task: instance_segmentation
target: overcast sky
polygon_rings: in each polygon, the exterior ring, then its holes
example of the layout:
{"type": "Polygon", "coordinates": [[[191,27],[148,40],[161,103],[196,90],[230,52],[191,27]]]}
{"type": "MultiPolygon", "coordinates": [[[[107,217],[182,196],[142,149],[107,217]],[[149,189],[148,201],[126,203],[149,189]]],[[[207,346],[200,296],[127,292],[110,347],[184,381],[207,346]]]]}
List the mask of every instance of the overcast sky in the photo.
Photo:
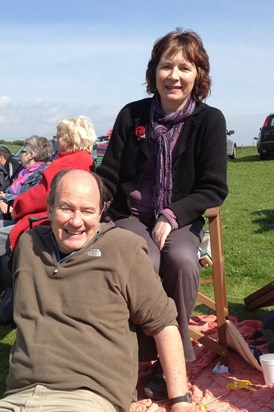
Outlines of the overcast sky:
{"type": "Polygon", "coordinates": [[[106,133],[112,126],[119,110],[127,103],[147,96],[144,83],[147,63],[155,40],[178,27],[194,30],[201,36],[210,58],[212,83],[212,92],[206,103],[221,109],[226,117],[228,128],[235,130],[235,138],[238,144],[250,145],[265,117],[274,110],[274,82],[273,78],[274,56],[273,40],[274,36],[274,0],[240,0],[108,0],[0,0],[0,138],[9,140],[24,139],[33,134],[43,135],[50,138],[55,134],[57,122],[70,116],[81,114],[87,115],[93,121],[98,136],[106,133]]]}

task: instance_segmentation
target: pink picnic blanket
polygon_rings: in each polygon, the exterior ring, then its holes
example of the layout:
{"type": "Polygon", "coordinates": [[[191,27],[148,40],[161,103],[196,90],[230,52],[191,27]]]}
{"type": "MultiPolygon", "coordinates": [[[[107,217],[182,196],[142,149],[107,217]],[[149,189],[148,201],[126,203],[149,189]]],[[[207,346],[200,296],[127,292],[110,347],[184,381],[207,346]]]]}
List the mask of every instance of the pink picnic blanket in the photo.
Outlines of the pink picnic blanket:
{"type": "MultiPolygon", "coordinates": [[[[194,348],[196,355],[196,361],[191,364],[188,364],[187,369],[189,384],[189,390],[192,394],[193,400],[197,406],[197,411],[237,412],[267,412],[274,411],[274,386],[270,385],[265,385],[264,381],[263,374],[244,360],[238,353],[231,349],[229,356],[229,373],[215,374],[212,371],[218,360],[212,352],[197,342],[193,342],[194,348]],[[227,389],[227,384],[239,380],[249,380],[253,390],[247,389],[227,389]]],[[[142,388],[149,375],[151,364],[140,364],[138,388],[139,400],[131,405],[130,412],[155,412],[153,411],[165,412],[170,410],[169,406],[167,402],[153,402],[142,397],[142,388]]],[[[217,325],[215,315],[193,317],[191,321],[192,325],[215,338],[217,325]]],[[[261,327],[261,322],[249,320],[238,323],[236,318],[230,318],[237,327],[244,339],[248,340],[252,333],[261,327]]]]}

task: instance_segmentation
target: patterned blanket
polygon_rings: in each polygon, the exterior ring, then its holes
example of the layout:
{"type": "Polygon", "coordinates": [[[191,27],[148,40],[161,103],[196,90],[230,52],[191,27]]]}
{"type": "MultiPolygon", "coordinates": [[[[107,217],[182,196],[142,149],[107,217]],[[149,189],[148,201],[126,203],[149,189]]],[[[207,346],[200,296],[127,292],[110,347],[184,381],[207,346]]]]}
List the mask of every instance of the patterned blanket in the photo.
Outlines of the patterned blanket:
{"type": "MultiPolygon", "coordinates": [[[[274,411],[274,386],[270,385],[265,385],[262,373],[248,363],[235,351],[231,350],[229,357],[229,373],[215,374],[212,371],[217,362],[217,359],[214,354],[203,346],[194,341],[193,343],[196,355],[196,361],[187,366],[187,370],[189,382],[189,390],[192,394],[193,400],[197,406],[197,411],[206,412],[214,411],[221,412],[267,412],[274,411]],[[228,384],[240,380],[246,380],[250,381],[250,388],[245,388],[232,389],[226,388],[228,384]]],[[[143,397],[142,388],[150,372],[151,364],[140,364],[138,388],[139,400],[131,405],[130,412],[168,412],[170,409],[167,402],[153,402],[143,397]]],[[[191,323],[198,329],[210,335],[215,338],[216,332],[216,317],[212,315],[207,316],[193,317],[191,323]]],[[[247,341],[254,331],[261,328],[261,322],[249,320],[238,323],[236,318],[230,318],[243,337],[247,341]]]]}

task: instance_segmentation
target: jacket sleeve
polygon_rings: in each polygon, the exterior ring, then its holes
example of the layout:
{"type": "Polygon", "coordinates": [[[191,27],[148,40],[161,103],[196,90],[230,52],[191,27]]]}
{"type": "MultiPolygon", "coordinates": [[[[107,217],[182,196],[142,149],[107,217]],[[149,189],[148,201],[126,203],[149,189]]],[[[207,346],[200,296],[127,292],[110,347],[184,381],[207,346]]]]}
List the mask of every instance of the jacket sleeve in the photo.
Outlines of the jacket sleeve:
{"type": "Polygon", "coordinates": [[[4,191],[9,185],[10,184],[8,175],[5,169],[0,164],[0,190],[4,191]]]}
{"type": "MultiPolygon", "coordinates": [[[[184,156],[178,161],[183,164],[181,170],[178,162],[178,172],[175,171],[173,183],[173,198],[169,208],[174,212],[180,228],[187,225],[202,215],[207,208],[220,206],[226,198],[228,192],[227,181],[227,160],[226,137],[226,123],[223,114],[217,109],[209,108],[209,114],[203,120],[196,131],[195,142],[191,143],[192,135],[189,144],[195,144],[191,153],[186,150],[184,156]],[[182,184],[182,180],[188,181],[188,176],[184,176],[183,169],[193,172],[192,187],[188,188],[189,193],[182,196],[178,189],[182,184]],[[192,162],[193,166],[189,166],[192,162]]],[[[186,124],[186,133],[191,133],[186,124]]]]}
{"type": "Polygon", "coordinates": [[[130,132],[130,117],[127,106],[121,110],[116,119],[113,129],[111,138],[101,164],[101,165],[96,168],[96,173],[101,176],[105,184],[107,191],[108,200],[112,199],[116,193],[120,180],[121,168],[124,149],[128,135],[130,132]]]}
{"type": "Polygon", "coordinates": [[[15,220],[17,220],[29,214],[38,212],[42,212],[46,210],[46,205],[47,183],[45,177],[43,176],[39,184],[31,188],[25,192],[17,196],[14,202],[13,207],[13,216],[15,220]]]}
{"type": "Polygon", "coordinates": [[[46,197],[48,192],[50,188],[51,182],[55,174],[60,170],[60,166],[58,162],[53,162],[42,172],[42,176],[40,182],[35,186],[29,189],[25,192],[19,195],[16,199],[13,205],[13,211],[14,219],[17,220],[27,215],[43,212],[46,212],[46,197]]]}

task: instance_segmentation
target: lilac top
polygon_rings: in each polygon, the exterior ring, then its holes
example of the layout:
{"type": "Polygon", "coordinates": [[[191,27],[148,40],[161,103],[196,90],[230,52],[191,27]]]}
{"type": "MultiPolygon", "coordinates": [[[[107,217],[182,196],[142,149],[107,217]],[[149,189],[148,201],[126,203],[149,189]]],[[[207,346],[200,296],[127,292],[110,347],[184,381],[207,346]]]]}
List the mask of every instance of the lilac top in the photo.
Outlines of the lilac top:
{"type": "MultiPolygon", "coordinates": [[[[155,219],[155,216],[153,208],[151,204],[153,193],[153,181],[155,165],[154,146],[153,141],[150,141],[148,146],[149,150],[149,159],[147,169],[145,174],[138,188],[134,191],[130,193],[131,211],[132,215],[137,217],[141,217],[146,220],[150,220],[155,219]]],[[[171,226],[173,231],[179,227],[175,215],[171,209],[165,208],[159,213],[167,219],[171,226]]],[[[174,164],[177,147],[178,137],[171,140],[172,159],[174,164]]]]}

